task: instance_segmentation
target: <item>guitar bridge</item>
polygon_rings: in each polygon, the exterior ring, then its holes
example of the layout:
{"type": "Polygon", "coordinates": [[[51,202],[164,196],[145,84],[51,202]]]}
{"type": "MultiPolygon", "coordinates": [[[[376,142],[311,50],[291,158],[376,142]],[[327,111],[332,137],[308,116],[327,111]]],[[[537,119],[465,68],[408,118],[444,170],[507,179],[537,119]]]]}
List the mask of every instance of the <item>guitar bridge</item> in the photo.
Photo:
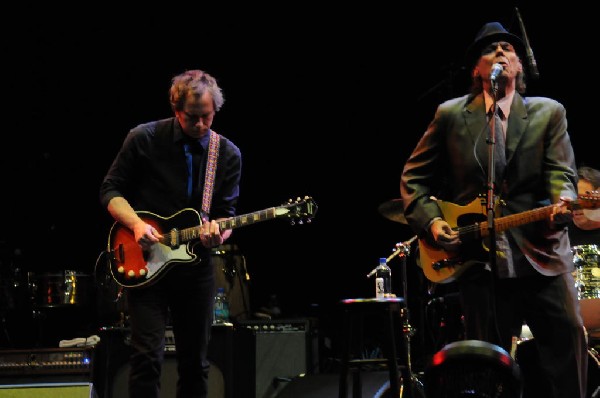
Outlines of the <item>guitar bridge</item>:
{"type": "Polygon", "coordinates": [[[436,271],[438,271],[443,268],[447,268],[454,267],[463,263],[463,261],[457,258],[453,259],[445,259],[435,262],[432,264],[432,268],[436,271]]]}

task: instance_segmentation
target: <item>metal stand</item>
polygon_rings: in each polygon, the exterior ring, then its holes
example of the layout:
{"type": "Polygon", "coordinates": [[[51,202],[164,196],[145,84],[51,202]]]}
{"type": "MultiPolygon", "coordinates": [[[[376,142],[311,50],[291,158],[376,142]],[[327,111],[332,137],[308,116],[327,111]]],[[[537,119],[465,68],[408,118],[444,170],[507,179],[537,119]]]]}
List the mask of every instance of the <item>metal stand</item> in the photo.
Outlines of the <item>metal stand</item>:
{"type": "Polygon", "coordinates": [[[408,373],[411,379],[409,388],[411,389],[410,394],[411,397],[417,397],[417,391],[422,392],[423,390],[423,383],[413,374],[411,360],[411,339],[417,331],[411,327],[408,300],[408,289],[407,266],[407,257],[410,256],[411,250],[410,245],[416,240],[417,236],[416,235],[407,241],[396,244],[395,252],[387,258],[388,261],[397,256],[401,259],[401,261],[403,296],[406,304],[403,310],[405,312],[403,315],[403,334],[406,340],[407,362],[408,373]]]}
{"type": "MultiPolygon", "coordinates": [[[[408,302],[408,284],[406,260],[411,251],[410,245],[418,238],[415,234],[412,238],[405,242],[397,243],[393,253],[386,259],[387,263],[397,256],[401,259],[402,265],[402,286],[405,305],[402,309],[403,329],[403,335],[406,342],[405,346],[406,352],[408,375],[410,375],[410,380],[408,396],[415,398],[423,395],[423,383],[413,374],[411,360],[411,338],[417,332],[412,327],[410,323],[410,318],[408,302]]],[[[369,277],[375,273],[375,268],[366,276],[369,277]]]]}

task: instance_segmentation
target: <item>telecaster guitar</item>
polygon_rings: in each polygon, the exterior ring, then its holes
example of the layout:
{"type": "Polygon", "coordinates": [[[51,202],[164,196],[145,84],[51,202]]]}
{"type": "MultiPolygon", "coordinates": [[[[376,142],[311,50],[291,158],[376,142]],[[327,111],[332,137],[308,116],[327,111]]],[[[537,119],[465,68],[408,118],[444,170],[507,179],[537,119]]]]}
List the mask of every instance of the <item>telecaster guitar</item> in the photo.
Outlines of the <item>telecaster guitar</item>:
{"type": "MultiPolygon", "coordinates": [[[[484,253],[486,249],[484,240],[489,234],[486,210],[485,200],[479,198],[464,206],[458,205],[440,200],[436,200],[445,219],[454,230],[458,231],[462,243],[460,252],[449,252],[423,238],[419,240],[419,255],[420,265],[427,279],[436,283],[448,283],[454,281],[472,265],[476,263],[476,253],[484,253]]],[[[525,224],[549,218],[552,212],[553,204],[524,212],[497,218],[495,220],[495,229],[496,233],[525,224]]],[[[571,201],[568,205],[570,209],[594,209],[600,207],[600,194],[594,193],[578,196],[577,200],[571,201]]]]}
{"type": "MultiPolygon", "coordinates": [[[[111,275],[119,285],[132,288],[150,285],[164,275],[173,265],[180,264],[193,263],[197,257],[193,252],[193,246],[199,242],[202,219],[199,213],[195,209],[187,208],[167,217],[163,217],[150,212],[142,211],[136,212],[140,217],[159,231],[164,236],[161,241],[151,246],[150,250],[143,250],[136,241],[132,231],[117,222],[112,225],[108,239],[108,249],[111,275]]],[[[311,197],[305,197],[282,205],[243,215],[236,216],[217,222],[221,230],[237,228],[263,221],[282,218],[290,219],[294,223],[310,222],[317,211],[317,205],[311,197]]]]}

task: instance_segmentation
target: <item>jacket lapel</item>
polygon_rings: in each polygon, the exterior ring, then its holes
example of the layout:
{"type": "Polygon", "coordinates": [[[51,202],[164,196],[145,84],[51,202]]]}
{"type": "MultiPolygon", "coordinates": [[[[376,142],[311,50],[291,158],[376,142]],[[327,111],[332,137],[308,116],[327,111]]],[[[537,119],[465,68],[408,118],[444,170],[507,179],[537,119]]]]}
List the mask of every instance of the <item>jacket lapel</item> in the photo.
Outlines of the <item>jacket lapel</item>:
{"type": "Polygon", "coordinates": [[[515,93],[511,107],[510,115],[509,115],[507,128],[506,151],[507,165],[511,161],[516,149],[525,133],[529,124],[527,109],[525,103],[525,99],[517,93],[515,93]]]}
{"type": "Polygon", "coordinates": [[[487,123],[484,100],[482,93],[474,97],[466,104],[463,112],[468,133],[471,137],[473,145],[475,146],[477,155],[479,159],[487,161],[488,157],[488,148],[486,139],[488,134],[487,123]]]}

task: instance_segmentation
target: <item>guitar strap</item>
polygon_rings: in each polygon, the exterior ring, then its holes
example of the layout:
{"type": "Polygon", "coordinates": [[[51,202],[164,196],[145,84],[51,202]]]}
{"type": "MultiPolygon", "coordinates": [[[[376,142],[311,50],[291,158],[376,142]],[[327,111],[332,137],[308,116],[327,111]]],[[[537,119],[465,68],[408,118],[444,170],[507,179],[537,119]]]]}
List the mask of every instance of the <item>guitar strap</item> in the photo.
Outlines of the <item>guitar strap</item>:
{"type": "Polygon", "coordinates": [[[214,186],[214,182],[220,145],[220,135],[211,130],[211,133],[209,139],[209,145],[206,169],[202,203],[202,209],[205,214],[210,214],[210,210],[214,186]]]}

